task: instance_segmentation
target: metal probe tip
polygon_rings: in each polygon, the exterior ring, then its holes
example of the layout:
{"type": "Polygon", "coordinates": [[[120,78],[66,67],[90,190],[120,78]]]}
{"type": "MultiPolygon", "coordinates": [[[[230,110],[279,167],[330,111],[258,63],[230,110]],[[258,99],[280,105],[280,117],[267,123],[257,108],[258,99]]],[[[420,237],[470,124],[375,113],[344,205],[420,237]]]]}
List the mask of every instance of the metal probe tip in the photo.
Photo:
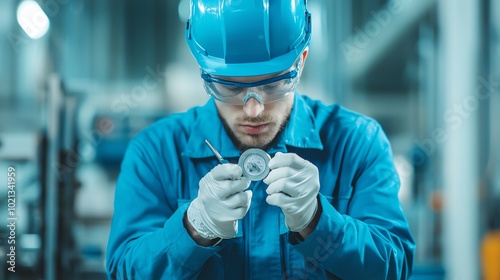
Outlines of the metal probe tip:
{"type": "Polygon", "coordinates": [[[208,146],[212,152],[221,164],[228,163],[228,161],[224,159],[221,155],[213,146],[208,139],[205,139],[205,142],[208,146]]]}

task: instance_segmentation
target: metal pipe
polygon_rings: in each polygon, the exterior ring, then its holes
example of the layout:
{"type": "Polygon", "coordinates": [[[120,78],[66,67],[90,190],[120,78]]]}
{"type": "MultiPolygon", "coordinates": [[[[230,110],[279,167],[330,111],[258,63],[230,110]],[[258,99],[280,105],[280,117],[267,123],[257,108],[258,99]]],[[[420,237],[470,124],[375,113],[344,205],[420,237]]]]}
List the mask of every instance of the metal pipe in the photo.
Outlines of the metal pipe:
{"type": "Polygon", "coordinates": [[[48,82],[48,91],[47,126],[48,148],[46,167],[47,175],[47,182],[45,191],[44,218],[45,223],[44,240],[44,271],[45,279],[58,279],[57,262],[58,264],[58,244],[59,200],[58,192],[59,182],[59,172],[58,170],[59,154],[61,144],[59,136],[60,134],[60,115],[62,103],[62,95],[60,81],[59,77],[55,75],[51,75],[48,82]]]}
{"type": "Polygon", "coordinates": [[[478,83],[476,79],[478,73],[480,34],[479,21],[479,1],[473,0],[443,0],[438,2],[439,25],[441,34],[440,57],[440,83],[439,92],[443,95],[444,101],[440,117],[444,122],[446,141],[442,142],[443,159],[442,163],[444,196],[443,228],[444,262],[447,279],[479,279],[479,234],[478,214],[479,206],[478,199],[479,191],[478,132],[477,128],[479,101],[475,93],[475,89],[478,83]]]}

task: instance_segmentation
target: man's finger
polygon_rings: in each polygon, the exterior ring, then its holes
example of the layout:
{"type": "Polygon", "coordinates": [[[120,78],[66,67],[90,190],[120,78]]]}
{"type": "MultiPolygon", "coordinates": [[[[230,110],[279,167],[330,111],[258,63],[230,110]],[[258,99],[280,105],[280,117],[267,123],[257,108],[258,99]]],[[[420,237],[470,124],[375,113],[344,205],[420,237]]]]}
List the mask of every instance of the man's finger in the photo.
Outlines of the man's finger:
{"type": "Polygon", "coordinates": [[[235,180],[241,178],[242,174],[242,170],[241,167],[236,164],[233,164],[229,163],[227,164],[220,164],[213,168],[210,172],[211,172],[214,179],[218,181],[227,180],[235,180]]]}
{"type": "Polygon", "coordinates": [[[289,184],[287,179],[283,178],[269,185],[267,189],[266,188],[266,193],[269,195],[276,193],[283,193],[288,196],[293,197],[298,197],[302,195],[301,189],[296,186],[298,185],[294,184],[289,184]]]}
{"type": "Polygon", "coordinates": [[[272,205],[277,206],[281,208],[286,211],[286,210],[291,208],[297,201],[297,199],[289,196],[283,193],[274,193],[272,194],[267,196],[266,201],[269,205],[272,205]]]}
{"type": "Polygon", "coordinates": [[[294,153],[276,153],[276,154],[270,161],[268,165],[270,169],[274,169],[282,167],[290,167],[297,170],[302,168],[306,166],[310,163],[309,162],[301,157],[294,153]]]}
{"type": "Polygon", "coordinates": [[[218,182],[217,193],[218,197],[225,198],[226,198],[237,193],[243,192],[245,190],[249,187],[251,182],[248,178],[244,177],[240,177],[240,178],[236,180],[232,180],[220,181],[218,182]]]}
{"type": "Polygon", "coordinates": [[[250,204],[253,192],[249,190],[249,191],[240,192],[230,196],[226,198],[223,202],[228,208],[232,209],[241,208],[241,207],[246,208],[250,204]]]}
{"type": "Polygon", "coordinates": [[[270,171],[269,175],[262,181],[265,183],[269,185],[270,185],[276,181],[283,178],[289,178],[293,176],[293,175],[297,172],[289,167],[281,167],[270,171]]]}

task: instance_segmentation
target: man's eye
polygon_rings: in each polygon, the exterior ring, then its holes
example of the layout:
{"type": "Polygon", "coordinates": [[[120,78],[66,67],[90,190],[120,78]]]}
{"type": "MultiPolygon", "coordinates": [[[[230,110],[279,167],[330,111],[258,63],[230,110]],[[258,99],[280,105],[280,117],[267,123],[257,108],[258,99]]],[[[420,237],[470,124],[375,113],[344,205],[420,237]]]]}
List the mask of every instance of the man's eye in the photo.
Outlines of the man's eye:
{"type": "Polygon", "coordinates": [[[229,86],[225,86],[226,90],[233,92],[240,92],[244,89],[241,87],[229,86]]]}
{"type": "Polygon", "coordinates": [[[222,86],[224,87],[219,87],[219,94],[220,94],[227,97],[233,97],[238,95],[245,90],[243,89],[245,88],[233,86],[222,86]]]}
{"type": "Polygon", "coordinates": [[[272,90],[280,88],[284,86],[285,84],[284,80],[282,80],[272,83],[263,85],[263,89],[266,90],[272,90]]]}
{"type": "Polygon", "coordinates": [[[264,91],[274,90],[280,87],[277,85],[266,85],[263,87],[264,91]]]}

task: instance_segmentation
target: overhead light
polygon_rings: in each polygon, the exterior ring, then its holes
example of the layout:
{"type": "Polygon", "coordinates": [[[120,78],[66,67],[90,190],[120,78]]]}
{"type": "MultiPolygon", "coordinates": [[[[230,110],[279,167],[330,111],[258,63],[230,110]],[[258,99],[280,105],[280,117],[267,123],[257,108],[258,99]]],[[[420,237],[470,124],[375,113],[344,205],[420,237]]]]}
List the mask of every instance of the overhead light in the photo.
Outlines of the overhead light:
{"type": "Polygon", "coordinates": [[[189,18],[190,12],[190,1],[188,0],[182,0],[179,2],[178,9],[179,16],[182,22],[186,22],[189,18]]]}
{"type": "Polygon", "coordinates": [[[46,34],[49,28],[50,24],[49,20],[47,16],[36,1],[30,0],[20,2],[17,11],[17,20],[19,24],[27,35],[32,39],[36,39],[40,38],[46,34]]]}

